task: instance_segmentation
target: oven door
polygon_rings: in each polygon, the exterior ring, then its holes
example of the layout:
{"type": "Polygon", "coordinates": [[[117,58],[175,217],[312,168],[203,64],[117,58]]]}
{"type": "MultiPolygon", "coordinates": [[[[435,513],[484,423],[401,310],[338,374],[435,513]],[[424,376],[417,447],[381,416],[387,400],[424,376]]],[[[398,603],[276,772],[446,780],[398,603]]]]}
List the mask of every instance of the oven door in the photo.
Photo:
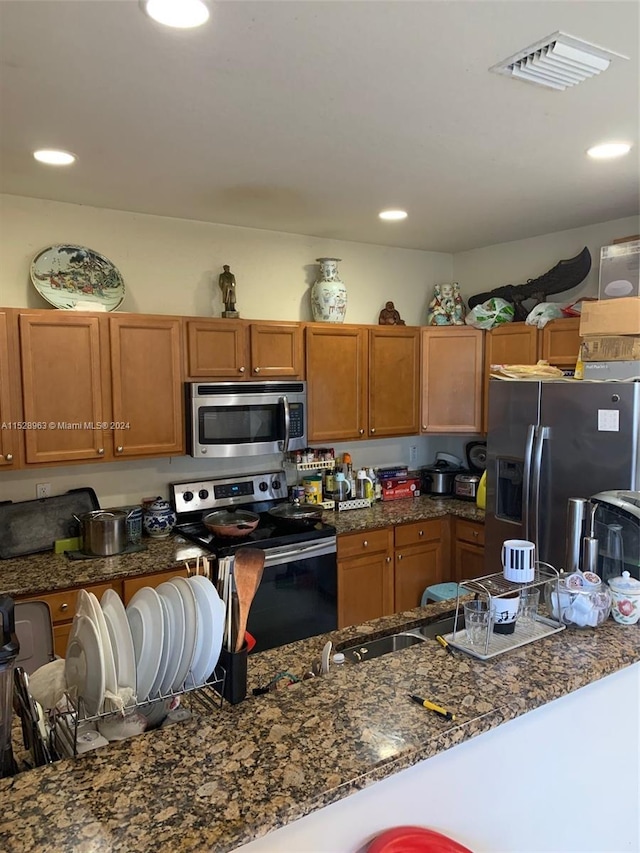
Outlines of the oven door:
{"type": "MultiPolygon", "coordinates": [[[[225,383],[220,385],[197,385],[191,399],[191,421],[190,425],[191,445],[191,455],[202,458],[223,458],[272,454],[306,447],[305,394],[294,387],[290,388],[284,383],[269,383],[243,386],[225,383]]],[[[304,383],[297,383],[298,389],[304,383]]]]}
{"type": "Polygon", "coordinates": [[[265,550],[265,565],[264,572],[249,613],[247,629],[257,641],[254,651],[262,651],[335,630],[337,626],[337,576],[336,537],[332,537],[265,550]]]}

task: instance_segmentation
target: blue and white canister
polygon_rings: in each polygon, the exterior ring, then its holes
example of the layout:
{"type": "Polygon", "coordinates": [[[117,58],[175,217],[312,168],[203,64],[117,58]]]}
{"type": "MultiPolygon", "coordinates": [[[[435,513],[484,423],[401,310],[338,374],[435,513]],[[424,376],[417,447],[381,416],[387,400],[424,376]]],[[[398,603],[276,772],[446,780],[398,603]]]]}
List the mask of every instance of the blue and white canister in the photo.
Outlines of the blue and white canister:
{"type": "Polygon", "coordinates": [[[170,504],[165,500],[158,496],[154,502],[147,507],[144,513],[143,525],[146,532],[149,536],[156,539],[167,538],[171,533],[177,521],[177,517],[170,504]]]}

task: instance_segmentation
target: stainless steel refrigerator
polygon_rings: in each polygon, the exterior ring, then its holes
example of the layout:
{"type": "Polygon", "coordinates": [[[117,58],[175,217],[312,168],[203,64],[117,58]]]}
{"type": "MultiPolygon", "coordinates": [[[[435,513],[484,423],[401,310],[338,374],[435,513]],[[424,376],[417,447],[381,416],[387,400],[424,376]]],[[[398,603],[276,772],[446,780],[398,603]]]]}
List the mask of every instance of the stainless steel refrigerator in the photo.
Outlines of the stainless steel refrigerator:
{"type": "Polygon", "coordinates": [[[501,549],[504,539],[519,538],[535,542],[537,558],[559,568],[564,567],[567,503],[570,497],[589,497],[600,491],[615,489],[640,490],[640,383],[491,380],[489,390],[487,450],[487,489],[485,547],[485,565],[487,573],[501,571],[501,549]]]}

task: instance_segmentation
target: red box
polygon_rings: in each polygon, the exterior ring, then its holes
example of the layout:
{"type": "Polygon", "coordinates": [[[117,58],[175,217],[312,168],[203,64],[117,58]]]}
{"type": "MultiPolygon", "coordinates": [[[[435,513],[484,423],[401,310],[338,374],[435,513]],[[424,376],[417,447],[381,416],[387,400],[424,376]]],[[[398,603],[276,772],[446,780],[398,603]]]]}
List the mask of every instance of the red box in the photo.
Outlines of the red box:
{"type": "Polygon", "coordinates": [[[381,481],[382,493],[382,500],[385,501],[399,499],[416,497],[420,496],[420,478],[399,478],[389,479],[381,481]]]}

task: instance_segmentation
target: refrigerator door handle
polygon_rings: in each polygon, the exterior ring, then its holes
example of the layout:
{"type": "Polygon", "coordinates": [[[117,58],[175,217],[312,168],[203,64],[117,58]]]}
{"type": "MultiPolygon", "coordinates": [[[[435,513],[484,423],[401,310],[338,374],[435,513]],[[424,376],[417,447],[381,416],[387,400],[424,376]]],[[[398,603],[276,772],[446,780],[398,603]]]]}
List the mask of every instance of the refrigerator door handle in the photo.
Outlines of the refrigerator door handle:
{"type": "Polygon", "coordinates": [[[538,554],[538,559],[540,559],[540,544],[539,531],[540,509],[540,495],[541,465],[544,441],[549,438],[550,432],[550,428],[546,426],[540,426],[535,429],[535,444],[532,461],[532,483],[531,487],[532,497],[530,508],[531,512],[531,531],[533,534],[533,539],[528,540],[535,543],[538,554]]]}
{"type": "Polygon", "coordinates": [[[530,532],[530,495],[531,473],[534,441],[536,426],[531,423],[527,428],[527,436],[525,446],[522,493],[523,497],[522,511],[523,537],[526,541],[531,541],[530,532]]]}

